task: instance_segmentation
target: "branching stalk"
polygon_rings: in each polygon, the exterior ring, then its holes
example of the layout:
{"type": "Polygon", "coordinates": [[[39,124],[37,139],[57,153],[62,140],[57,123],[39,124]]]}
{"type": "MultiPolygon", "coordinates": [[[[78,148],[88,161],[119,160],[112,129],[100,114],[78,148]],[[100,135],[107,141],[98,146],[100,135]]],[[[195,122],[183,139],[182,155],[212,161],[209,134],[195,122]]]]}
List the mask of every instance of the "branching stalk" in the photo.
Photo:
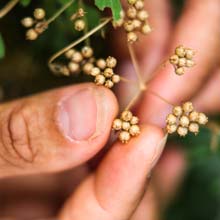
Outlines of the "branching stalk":
{"type": "Polygon", "coordinates": [[[0,11],[0,18],[2,18],[14,8],[19,1],[20,0],[12,0],[8,2],[4,7],[4,9],[3,7],[0,11]]]}

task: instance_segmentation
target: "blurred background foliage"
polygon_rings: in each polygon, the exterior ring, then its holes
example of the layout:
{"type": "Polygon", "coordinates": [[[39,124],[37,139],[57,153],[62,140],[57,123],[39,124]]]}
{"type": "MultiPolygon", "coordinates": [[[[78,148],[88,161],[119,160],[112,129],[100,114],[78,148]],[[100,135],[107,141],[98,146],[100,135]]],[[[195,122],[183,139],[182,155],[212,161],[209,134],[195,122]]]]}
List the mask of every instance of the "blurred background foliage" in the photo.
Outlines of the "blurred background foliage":
{"type": "MultiPolygon", "coordinates": [[[[20,5],[16,6],[5,18],[0,20],[0,100],[4,101],[31,94],[51,88],[78,82],[83,78],[69,78],[52,76],[47,66],[47,59],[54,53],[70,43],[82,34],[74,32],[73,25],[68,18],[76,11],[78,7],[77,3],[73,5],[53,23],[52,23],[47,31],[34,42],[29,42],[25,40],[25,30],[20,26],[20,21],[23,17],[31,15],[35,7],[42,7],[46,9],[47,17],[51,16],[64,4],[69,0],[40,0],[36,1],[26,0],[22,0],[20,5]]],[[[170,142],[174,142],[185,147],[189,163],[188,167],[188,171],[185,177],[184,182],[179,192],[165,213],[167,220],[220,220],[220,139],[217,135],[218,140],[214,150],[211,145],[213,134],[209,129],[203,129],[197,137],[190,135],[187,138],[181,139],[174,136],[170,138],[170,142]]],[[[101,14],[94,5],[92,1],[85,5],[87,13],[86,15],[89,22],[89,29],[97,25],[101,19],[101,14]]],[[[92,37],[92,44],[96,51],[97,56],[103,54],[107,51],[105,42],[100,33],[92,37]]],[[[177,16],[182,8],[183,1],[177,0],[171,0],[176,9],[177,16]]],[[[4,5],[6,1],[0,1],[0,8],[4,5]]],[[[219,121],[219,117],[213,117],[212,121],[219,121]]]]}

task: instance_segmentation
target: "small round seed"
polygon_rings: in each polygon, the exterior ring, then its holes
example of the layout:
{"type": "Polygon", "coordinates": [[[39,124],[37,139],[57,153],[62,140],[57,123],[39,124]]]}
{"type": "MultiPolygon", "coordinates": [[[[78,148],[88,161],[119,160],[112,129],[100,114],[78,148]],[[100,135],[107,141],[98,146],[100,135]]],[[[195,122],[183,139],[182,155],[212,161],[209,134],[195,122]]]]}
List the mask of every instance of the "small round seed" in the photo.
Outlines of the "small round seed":
{"type": "Polygon", "coordinates": [[[106,60],[106,64],[108,68],[115,68],[117,64],[117,60],[113,57],[109,56],[106,60]]]}
{"type": "Polygon", "coordinates": [[[110,89],[114,86],[114,84],[111,80],[107,80],[105,83],[105,86],[110,89]]]}
{"type": "Polygon", "coordinates": [[[166,123],[172,125],[172,124],[176,124],[177,121],[177,117],[175,115],[171,114],[169,114],[166,119],[166,123]]]}
{"type": "Polygon", "coordinates": [[[131,124],[134,125],[138,124],[139,120],[139,118],[135,116],[133,116],[130,121],[131,124]]]}
{"type": "Polygon", "coordinates": [[[87,74],[87,75],[91,75],[91,72],[94,66],[93,64],[88,62],[89,63],[85,63],[83,66],[83,72],[87,74]]]}
{"type": "Polygon", "coordinates": [[[113,70],[110,68],[106,68],[103,73],[106,78],[111,78],[114,74],[113,70]]]}
{"type": "Polygon", "coordinates": [[[173,114],[178,117],[180,117],[182,115],[183,111],[181,106],[175,106],[173,109],[173,114]]]}
{"type": "Polygon", "coordinates": [[[186,59],[184,58],[180,58],[178,64],[179,67],[183,67],[186,66],[186,59]]]}
{"type": "Polygon", "coordinates": [[[177,132],[181,137],[185,137],[188,133],[188,129],[185,127],[183,127],[179,126],[177,130],[177,132]]]}
{"type": "Polygon", "coordinates": [[[144,2],[141,0],[137,0],[135,4],[135,8],[138,10],[140,10],[144,8],[144,2]]]}
{"type": "Polygon", "coordinates": [[[119,83],[121,79],[119,75],[114,74],[112,77],[112,82],[115,83],[119,83]]]}
{"type": "Polygon", "coordinates": [[[166,131],[170,134],[175,133],[177,129],[177,125],[175,124],[170,125],[172,124],[168,124],[166,127],[166,131]]]}
{"type": "Polygon", "coordinates": [[[198,112],[194,111],[192,111],[189,115],[189,117],[190,121],[195,122],[198,120],[199,114],[198,112]]]}
{"type": "Polygon", "coordinates": [[[128,141],[129,141],[131,137],[129,132],[127,131],[121,131],[119,134],[119,140],[123,143],[128,143],[128,141]]]}
{"type": "Polygon", "coordinates": [[[175,54],[176,55],[172,55],[169,60],[170,60],[170,63],[176,65],[179,63],[179,57],[175,54]]]}
{"type": "Polygon", "coordinates": [[[141,29],[141,31],[143,34],[147,34],[151,33],[152,30],[149,24],[144,24],[141,29]]]}
{"type": "Polygon", "coordinates": [[[96,76],[95,79],[95,83],[98,85],[104,85],[106,79],[105,78],[102,74],[100,74],[96,76]]]}
{"type": "Polygon", "coordinates": [[[189,131],[193,133],[198,134],[199,132],[199,125],[196,123],[190,123],[189,127],[189,131]]]}
{"type": "Polygon", "coordinates": [[[186,58],[191,60],[191,58],[192,60],[195,54],[195,51],[191,49],[186,49],[185,52],[185,56],[186,58]]]}
{"type": "Polygon", "coordinates": [[[79,72],[80,68],[79,64],[74,62],[70,62],[68,65],[68,67],[71,73],[75,73],[79,72]]]}
{"type": "Polygon", "coordinates": [[[26,35],[26,39],[28,40],[32,40],[30,41],[35,40],[38,38],[38,34],[34,29],[31,29],[27,30],[26,35]]]}
{"type": "Polygon", "coordinates": [[[149,16],[149,15],[146,10],[142,10],[138,12],[137,16],[140,21],[146,21],[146,20],[149,16]]]}
{"type": "Polygon", "coordinates": [[[35,9],[33,14],[35,19],[40,20],[44,19],[46,14],[45,10],[41,8],[37,8],[35,9]]]}
{"type": "Polygon", "coordinates": [[[186,67],[190,67],[189,68],[194,66],[195,64],[196,63],[192,60],[186,60],[186,67]]]}
{"type": "Polygon", "coordinates": [[[77,51],[72,55],[72,61],[77,62],[75,63],[80,63],[83,59],[83,57],[81,53],[77,51]]]}
{"type": "Polygon", "coordinates": [[[208,117],[203,113],[199,113],[198,120],[197,120],[199,124],[203,125],[207,124],[208,120],[208,117]]]}
{"type": "Polygon", "coordinates": [[[65,53],[65,57],[68,59],[72,59],[73,55],[75,52],[75,50],[74,49],[70,49],[65,53]]]}
{"type": "Polygon", "coordinates": [[[184,115],[180,117],[182,118],[179,119],[179,124],[183,127],[188,127],[188,126],[190,122],[188,117],[184,115]]]}
{"type": "Polygon", "coordinates": [[[117,131],[121,130],[122,128],[122,120],[120,119],[115,119],[113,122],[113,129],[117,131]]]}
{"type": "Polygon", "coordinates": [[[132,119],[133,115],[129,110],[124,110],[126,111],[123,111],[121,115],[121,119],[125,121],[130,121],[132,119]]]}
{"type": "Polygon", "coordinates": [[[177,75],[183,75],[185,73],[185,69],[182,67],[180,67],[176,69],[175,72],[177,75]]]}
{"type": "Polygon", "coordinates": [[[32,26],[33,26],[34,22],[33,18],[29,17],[27,17],[21,20],[21,24],[25,27],[28,28],[32,26]]]}
{"type": "Polygon", "coordinates": [[[86,25],[84,20],[83,19],[79,19],[75,21],[74,26],[75,30],[80,31],[84,30],[86,25]]]}
{"type": "Polygon", "coordinates": [[[83,56],[83,57],[88,58],[92,57],[93,53],[93,49],[91,47],[85,46],[84,46],[81,51],[81,52],[83,56]]]}
{"type": "Polygon", "coordinates": [[[189,113],[193,111],[194,109],[192,102],[188,102],[184,103],[182,107],[185,113],[189,113]]]}
{"type": "Polygon", "coordinates": [[[133,43],[137,41],[138,39],[138,38],[137,34],[133,32],[129,32],[127,35],[127,40],[129,43],[133,43]]]}
{"type": "Polygon", "coordinates": [[[136,136],[140,134],[140,127],[137,125],[132,125],[129,130],[129,132],[131,135],[132,136],[136,136]]]}
{"type": "Polygon", "coordinates": [[[97,67],[101,69],[105,69],[106,67],[106,61],[103,59],[98,59],[96,62],[97,67]]]}
{"type": "MultiPolygon", "coordinates": [[[[101,70],[97,67],[93,67],[91,71],[90,72],[90,73],[92,76],[96,76],[100,74],[101,72],[101,70]]],[[[105,78],[104,75],[103,77],[105,78]]]]}
{"type": "Polygon", "coordinates": [[[131,126],[129,122],[123,121],[122,124],[122,129],[126,131],[128,131],[129,130],[131,126]]]}

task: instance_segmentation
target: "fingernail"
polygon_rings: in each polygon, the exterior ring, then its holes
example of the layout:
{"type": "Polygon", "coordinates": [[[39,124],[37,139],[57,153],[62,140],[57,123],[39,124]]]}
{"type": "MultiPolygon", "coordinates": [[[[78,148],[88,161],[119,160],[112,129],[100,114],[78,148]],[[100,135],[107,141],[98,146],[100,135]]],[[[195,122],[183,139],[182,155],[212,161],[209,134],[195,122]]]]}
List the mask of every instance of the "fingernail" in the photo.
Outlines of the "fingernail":
{"type": "Polygon", "coordinates": [[[104,120],[106,115],[104,111],[102,113],[102,109],[104,109],[104,103],[102,99],[100,102],[100,97],[104,96],[103,91],[98,89],[97,90],[91,89],[83,89],[62,100],[59,104],[58,118],[58,122],[60,129],[64,135],[64,136],[73,141],[83,141],[88,140],[99,130],[101,125],[100,121],[104,120]]]}

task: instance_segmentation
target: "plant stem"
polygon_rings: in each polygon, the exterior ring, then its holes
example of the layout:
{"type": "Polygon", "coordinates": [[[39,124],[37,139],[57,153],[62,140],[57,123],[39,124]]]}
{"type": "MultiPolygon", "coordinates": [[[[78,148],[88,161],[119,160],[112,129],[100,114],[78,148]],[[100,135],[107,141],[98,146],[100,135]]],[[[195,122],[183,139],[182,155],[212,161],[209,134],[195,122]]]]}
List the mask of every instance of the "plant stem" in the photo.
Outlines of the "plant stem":
{"type": "Polygon", "coordinates": [[[3,7],[0,11],[0,18],[3,18],[8,12],[12,10],[19,1],[20,0],[12,0],[8,2],[4,7],[4,9],[3,7]]]}
{"type": "Polygon", "coordinates": [[[113,19],[111,18],[107,18],[106,20],[90,31],[85,35],[79,39],[75,41],[66,47],[59,51],[55,54],[49,59],[48,64],[51,65],[54,60],[64,53],[70,49],[74,47],[92,35],[101,29],[106,25],[113,19]]]}
{"type": "Polygon", "coordinates": [[[126,110],[130,110],[136,102],[142,92],[140,89],[137,93],[131,100],[128,104],[126,108],[124,109],[126,110]]]}

